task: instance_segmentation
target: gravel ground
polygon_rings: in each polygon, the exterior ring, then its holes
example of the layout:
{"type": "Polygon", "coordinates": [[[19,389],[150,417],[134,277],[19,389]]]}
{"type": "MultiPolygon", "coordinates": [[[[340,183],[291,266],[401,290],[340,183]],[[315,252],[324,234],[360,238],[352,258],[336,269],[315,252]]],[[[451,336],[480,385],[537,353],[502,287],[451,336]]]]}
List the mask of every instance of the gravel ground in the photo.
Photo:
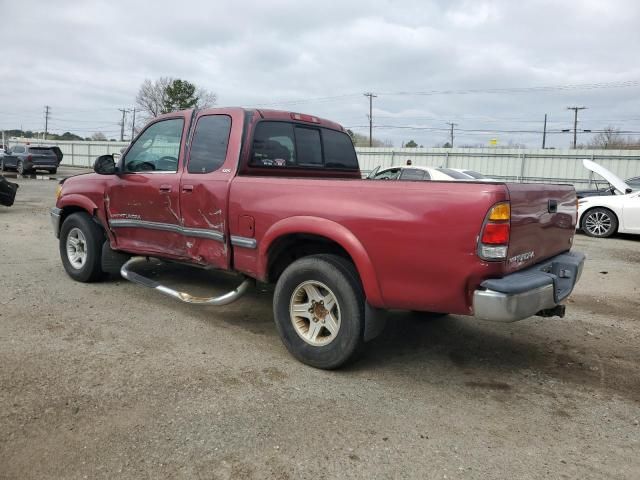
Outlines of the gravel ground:
{"type": "MultiPolygon", "coordinates": [[[[63,271],[47,213],[54,200],[55,181],[23,179],[15,206],[0,209],[0,478],[274,478],[285,479],[364,478],[533,479],[544,478],[640,478],[640,236],[598,240],[577,235],[575,248],[588,254],[588,264],[563,319],[531,319],[509,325],[485,323],[457,316],[432,319],[405,312],[391,312],[384,335],[369,344],[363,359],[344,371],[326,372],[307,367],[292,359],[280,342],[272,321],[270,290],[258,288],[233,305],[217,308],[187,306],[117,278],[98,284],[76,284],[63,271]]],[[[234,282],[228,276],[174,268],[157,274],[204,293],[203,281],[213,282],[219,291],[234,282]]]]}

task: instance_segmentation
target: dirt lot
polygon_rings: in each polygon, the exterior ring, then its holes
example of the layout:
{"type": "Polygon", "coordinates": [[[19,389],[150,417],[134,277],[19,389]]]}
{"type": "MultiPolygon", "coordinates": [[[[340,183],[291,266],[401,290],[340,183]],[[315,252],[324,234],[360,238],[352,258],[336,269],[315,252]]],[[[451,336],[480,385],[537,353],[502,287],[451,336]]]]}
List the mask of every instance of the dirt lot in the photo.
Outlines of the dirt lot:
{"type": "MultiPolygon", "coordinates": [[[[640,478],[640,236],[597,240],[578,235],[575,248],[588,253],[588,265],[562,319],[532,319],[509,325],[482,323],[469,318],[450,316],[435,320],[404,312],[392,312],[384,335],[370,344],[363,359],[346,370],[326,373],[295,362],[279,341],[272,320],[270,290],[258,289],[229,307],[199,309],[177,303],[150,290],[115,279],[98,284],[78,284],[68,278],[61,265],[47,212],[54,200],[55,181],[22,179],[15,207],[0,209],[0,478],[311,478],[434,478],[521,479],[544,478],[640,478]]],[[[231,280],[218,274],[194,274],[181,270],[172,276],[184,284],[210,279],[223,288],[231,280]]]]}

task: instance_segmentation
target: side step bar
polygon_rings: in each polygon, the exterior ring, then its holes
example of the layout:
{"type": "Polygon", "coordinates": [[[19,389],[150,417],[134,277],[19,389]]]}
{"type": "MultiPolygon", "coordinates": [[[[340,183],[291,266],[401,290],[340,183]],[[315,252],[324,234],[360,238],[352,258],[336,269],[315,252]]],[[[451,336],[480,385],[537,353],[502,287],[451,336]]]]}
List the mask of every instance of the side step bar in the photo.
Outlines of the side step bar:
{"type": "Polygon", "coordinates": [[[148,261],[147,257],[133,257],[122,266],[120,270],[121,276],[125,279],[130,281],[156,290],[166,295],[179,300],[185,303],[209,306],[221,306],[229,304],[237,300],[246,292],[253,282],[251,278],[246,278],[237,288],[232,291],[217,297],[199,297],[193,296],[185,292],[180,292],[165,286],[130,270],[131,266],[148,261]]]}

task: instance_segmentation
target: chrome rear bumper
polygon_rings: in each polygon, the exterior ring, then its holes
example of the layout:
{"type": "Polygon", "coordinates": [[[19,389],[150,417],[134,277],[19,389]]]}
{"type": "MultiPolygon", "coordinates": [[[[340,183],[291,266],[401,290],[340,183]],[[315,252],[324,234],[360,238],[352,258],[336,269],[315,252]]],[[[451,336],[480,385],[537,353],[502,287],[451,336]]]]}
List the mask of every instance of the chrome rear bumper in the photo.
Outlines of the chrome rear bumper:
{"type": "Polygon", "coordinates": [[[569,252],[552,258],[540,264],[525,270],[511,274],[499,279],[493,279],[483,282],[480,289],[475,291],[473,297],[474,316],[480,319],[501,322],[513,322],[537,315],[544,316],[563,315],[564,308],[557,308],[570,294],[581,275],[585,258],[584,254],[577,252],[569,252]]]}

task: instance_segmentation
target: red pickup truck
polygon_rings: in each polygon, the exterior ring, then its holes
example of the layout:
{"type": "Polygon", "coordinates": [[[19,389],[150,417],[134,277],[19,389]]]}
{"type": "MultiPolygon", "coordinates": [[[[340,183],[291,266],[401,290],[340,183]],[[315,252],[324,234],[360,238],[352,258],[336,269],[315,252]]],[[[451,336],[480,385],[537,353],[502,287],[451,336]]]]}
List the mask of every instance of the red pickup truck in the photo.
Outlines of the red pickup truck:
{"type": "Polygon", "coordinates": [[[353,143],[340,125],[317,117],[289,112],[232,108],[174,112],[152,120],[115,163],[113,156],[98,157],[92,173],[67,178],[59,184],[56,207],[51,213],[64,268],[73,279],[84,282],[99,280],[108,271],[187,303],[222,306],[239,298],[255,280],[276,284],[273,305],[276,326],[286,347],[300,361],[319,368],[336,368],[354,357],[366,341],[376,336],[384,325],[383,309],[402,309],[476,316],[480,319],[509,322],[533,316],[563,316],[564,302],[583,271],[584,255],[570,251],[576,224],[576,195],[572,186],[490,182],[386,181],[362,179],[353,143]],[[238,288],[221,296],[201,298],[159,284],[135,271],[137,264],[148,261],[179,262],[199,267],[235,271],[240,279],[238,288]]]}

